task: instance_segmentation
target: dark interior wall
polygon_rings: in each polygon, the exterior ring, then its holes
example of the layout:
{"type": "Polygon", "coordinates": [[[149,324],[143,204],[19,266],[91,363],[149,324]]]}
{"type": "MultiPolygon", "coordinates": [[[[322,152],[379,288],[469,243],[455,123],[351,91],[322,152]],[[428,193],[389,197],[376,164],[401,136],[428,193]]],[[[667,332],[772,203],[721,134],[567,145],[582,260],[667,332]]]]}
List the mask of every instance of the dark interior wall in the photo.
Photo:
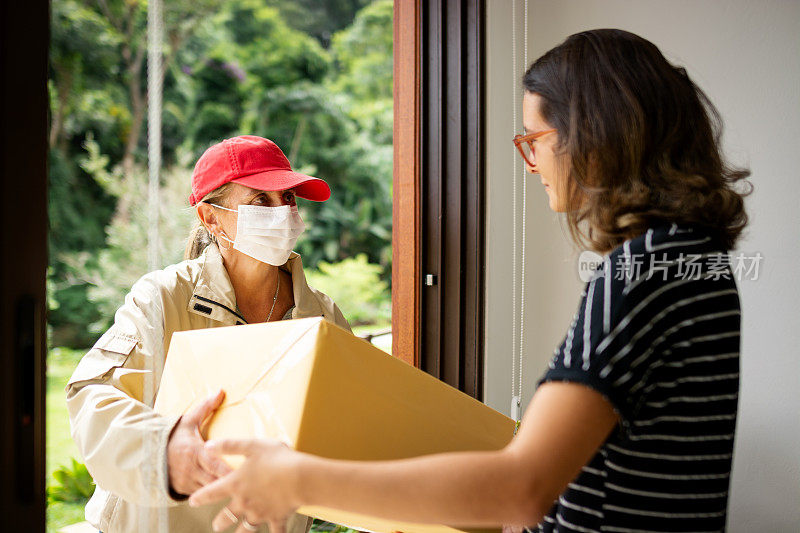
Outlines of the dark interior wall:
{"type": "Polygon", "coordinates": [[[0,328],[0,433],[0,471],[3,477],[0,489],[4,520],[3,531],[45,531],[44,393],[45,379],[45,333],[47,246],[47,70],[49,31],[49,3],[41,0],[0,1],[0,106],[0,183],[3,191],[0,197],[0,328]]]}

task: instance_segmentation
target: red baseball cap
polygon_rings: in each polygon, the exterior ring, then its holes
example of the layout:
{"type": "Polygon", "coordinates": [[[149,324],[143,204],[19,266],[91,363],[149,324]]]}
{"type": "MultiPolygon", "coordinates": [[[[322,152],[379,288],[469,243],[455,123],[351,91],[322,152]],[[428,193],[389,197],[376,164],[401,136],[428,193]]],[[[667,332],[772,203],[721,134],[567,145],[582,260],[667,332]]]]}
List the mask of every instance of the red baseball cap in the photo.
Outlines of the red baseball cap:
{"type": "Polygon", "coordinates": [[[193,207],[208,193],[229,182],[234,182],[256,189],[266,191],[280,191],[294,188],[297,196],[314,201],[326,201],[330,196],[330,188],[324,180],[298,173],[292,171],[289,161],[279,147],[272,141],[258,136],[244,135],[225,140],[208,148],[196,163],[192,176],[190,202],[193,207]]]}

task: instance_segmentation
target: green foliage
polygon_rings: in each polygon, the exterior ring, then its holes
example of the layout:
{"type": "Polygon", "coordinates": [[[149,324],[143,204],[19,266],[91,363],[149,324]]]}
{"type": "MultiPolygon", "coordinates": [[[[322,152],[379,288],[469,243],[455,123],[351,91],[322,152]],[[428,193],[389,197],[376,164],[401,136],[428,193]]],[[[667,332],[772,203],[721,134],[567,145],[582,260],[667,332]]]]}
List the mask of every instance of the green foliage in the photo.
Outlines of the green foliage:
{"type": "Polygon", "coordinates": [[[46,533],[59,533],[64,527],[82,522],[84,521],[85,512],[83,503],[51,502],[47,504],[46,516],[46,533]]]}
{"type": "MultiPolygon", "coordinates": [[[[62,152],[69,153],[70,147],[68,143],[73,135],[92,128],[112,129],[119,125],[109,111],[119,93],[110,89],[109,77],[119,74],[118,49],[121,43],[121,36],[115,32],[108,20],[95,10],[88,2],[77,0],[60,0],[52,3],[52,16],[50,50],[50,89],[53,117],[51,136],[51,147],[58,147],[62,152]]],[[[109,141],[113,142],[114,136],[109,136],[109,141]]]]}
{"type": "MultiPolygon", "coordinates": [[[[384,0],[172,0],[165,5],[161,234],[163,263],[179,261],[193,212],[185,209],[192,164],[209,145],[232,135],[255,134],[273,139],[281,146],[296,170],[323,178],[331,184],[333,196],[326,203],[301,202],[300,208],[308,229],[297,245],[308,268],[365,253],[368,262],[380,266],[380,280],[389,281],[391,268],[392,125],[392,1],[384,0]]],[[[146,96],[145,92],[146,0],[53,0],[50,82],[51,122],[50,198],[51,246],[49,277],[52,303],[50,317],[54,342],[72,346],[87,346],[106,325],[132,283],[147,270],[145,259],[147,224],[145,169],[146,96]]]]}
{"type": "Polygon", "coordinates": [[[327,47],[332,34],[344,28],[352,22],[354,16],[360,9],[369,4],[370,0],[266,0],[269,5],[277,7],[280,11],[282,18],[287,21],[296,29],[314,36],[322,45],[327,47]]]}
{"type": "Polygon", "coordinates": [[[48,487],[48,502],[87,502],[94,491],[95,484],[92,478],[84,464],[80,463],[73,458],[70,466],[65,466],[56,470],[53,474],[55,483],[48,487]]]}
{"type": "MultiPolygon", "coordinates": [[[[61,347],[49,349],[47,358],[46,429],[46,479],[48,485],[53,486],[55,481],[53,473],[64,465],[71,465],[73,458],[79,459],[77,447],[70,435],[70,428],[64,390],[68,380],[82,356],[86,353],[86,349],[74,350],[61,347]]],[[[54,501],[48,497],[47,516],[47,531],[55,533],[62,527],[84,521],[84,502],[68,502],[54,501]]]]}
{"type": "Polygon", "coordinates": [[[328,70],[329,58],[318,42],[305,33],[292,29],[284,20],[277,9],[264,6],[264,2],[259,0],[236,0],[231,3],[226,25],[237,45],[233,51],[244,70],[255,78],[253,82],[260,88],[270,88],[302,81],[320,83],[328,70]]]}
{"type": "Polygon", "coordinates": [[[80,279],[81,275],[64,260],[71,255],[81,252],[91,258],[105,243],[105,227],[113,215],[116,202],[113,196],[109,194],[90,176],[81,169],[77,161],[67,158],[58,150],[50,150],[49,201],[48,211],[50,222],[49,241],[50,267],[48,271],[48,290],[50,302],[48,320],[53,329],[53,341],[77,346],[93,343],[93,335],[86,330],[86,325],[101,319],[98,309],[87,300],[89,285],[80,279]]]}
{"type": "Polygon", "coordinates": [[[104,228],[113,214],[115,205],[114,199],[89,175],[82,172],[76,160],[67,158],[59,150],[52,150],[49,155],[49,203],[48,208],[50,227],[49,242],[51,254],[74,250],[91,250],[103,246],[105,238],[104,228]]]}
{"type": "MultiPolygon", "coordinates": [[[[196,120],[192,124],[189,130],[189,134],[193,144],[204,148],[213,144],[219,140],[235,136],[238,125],[234,115],[231,114],[230,107],[212,100],[199,104],[199,110],[195,116],[196,120]]],[[[200,149],[197,154],[201,154],[205,150],[200,149]]]]}
{"type": "Polygon", "coordinates": [[[315,518],[310,529],[310,533],[358,533],[358,530],[356,530],[330,522],[315,518]]]}
{"type": "MultiPolygon", "coordinates": [[[[100,312],[100,320],[87,325],[88,331],[95,335],[107,329],[115,311],[124,302],[124,297],[138,278],[148,271],[146,252],[148,231],[150,220],[147,195],[141,193],[147,190],[147,179],[144,169],[137,167],[132,180],[111,181],[109,187],[115,196],[126,196],[131,204],[127,216],[117,212],[107,227],[107,246],[96,254],[76,253],[65,256],[63,260],[76,274],[76,283],[88,285],[87,296],[100,312]]],[[[183,166],[175,166],[165,172],[159,192],[159,250],[162,267],[182,260],[187,238],[195,217],[194,210],[184,207],[190,191],[190,171],[183,166]]],[[[84,168],[102,181],[104,176],[116,174],[116,170],[110,171],[105,168],[106,158],[99,153],[91,141],[87,141],[87,156],[83,163],[84,168]]]]}
{"type": "Polygon", "coordinates": [[[369,5],[359,12],[352,25],[334,36],[331,49],[341,72],[333,87],[335,91],[349,94],[359,102],[392,100],[393,36],[392,30],[393,6],[392,0],[379,0],[369,5]]]}
{"type": "Polygon", "coordinates": [[[86,349],[73,350],[61,347],[50,349],[47,356],[46,421],[46,469],[48,481],[52,479],[52,473],[61,466],[70,462],[71,458],[79,458],[77,448],[71,437],[65,394],[65,388],[69,378],[74,371],[81,357],[86,353],[86,349]]]}
{"type": "Polygon", "coordinates": [[[352,325],[388,322],[390,318],[390,296],[387,283],[380,280],[381,266],[368,263],[365,253],[336,263],[320,262],[317,270],[307,270],[306,275],[309,285],[325,293],[335,301],[352,325]]]}

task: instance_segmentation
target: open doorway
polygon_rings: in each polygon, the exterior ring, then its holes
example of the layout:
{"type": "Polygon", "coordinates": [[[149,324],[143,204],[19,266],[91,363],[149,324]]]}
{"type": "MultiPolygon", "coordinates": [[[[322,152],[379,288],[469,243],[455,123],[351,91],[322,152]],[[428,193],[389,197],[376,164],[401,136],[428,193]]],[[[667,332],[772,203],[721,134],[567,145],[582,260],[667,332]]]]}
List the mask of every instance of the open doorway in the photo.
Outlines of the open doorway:
{"type": "MultiPolygon", "coordinates": [[[[260,70],[262,76],[278,73],[298,91],[275,90],[271,95],[288,108],[258,108],[270,102],[248,82],[247,66],[231,47],[220,44],[220,35],[202,27],[219,23],[207,2],[194,3],[191,9],[206,16],[184,18],[169,10],[188,9],[184,2],[170,2],[164,13],[164,99],[161,198],[181,205],[171,218],[165,207],[159,216],[159,262],[177,261],[190,217],[180,179],[187,177],[201,142],[235,133],[225,106],[230,106],[251,131],[288,123],[279,141],[301,171],[322,175],[323,166],[370,175],[400,153],[404,159],[378,188],[346,190],[358,210],[340,206],[334,215],[362,220],[361,233],[380,243],[394,245],[395,266],[402,254],[403,268],[395,270],[391,329],[402,314],[402,342],[394,335],[394,354],[479,397],[480,391],[481,315],[481,224],[480,199],[482,168],[480,157],[460,163],[464,154],[479,154],[483,118],[476,104],[480,96],[483,2],[466,2],[462,4],[398,2],[388,11],[373,12],[386,2],[352,2],[356,14],[336,31],[312,34],[291,24],[318,24],[325,14],[311,9],[320,2],[262,2],[244,0],[228,3],[244,9],[229,25],[247,31],[256,16],[281,19],[260,25],[286,38],[290,53],[266,56],[281,59],[260,70]],[[350,74],[350,82],[340,86],[363,97],[348,107],[303,77],[318,73],[319,61],[350,74]],[[324,150],[314,122],[300,119],[308,115],[321,119],[324,133],[339,128],[352,139],[371,143],[359,165],[345,164],[358,148],[324,150]],[[404,84],[401,103],[375,88],[375,78],[392,74],[392,47],[407,46],[394,57],[405,57],[404,84]],[[367,216],[382,209],[357,201],[387,192],[396,218],[389,227],[367,216]],[[373,43],[354,51],[347,60],[333,61],[337,38],[349,29],[348,46],[373,43]],[[437,203],[423,202],[422,185],[451,191],[437,203]],[[422,313],[423,299],[447,311],[448,327],[441,327],[444,313],[422,313]],[[438,338],[457,339],[464,332],[470,340],[431,349],[438,338]],[[450,131],[444,126],[454,111],[463,125],[450,131]],[[434,261],[424,273],[434,276],[423,288],[423,256],[434,261]],[[180,21],[182,36],[169,37],[170,21],[180,21]],[[192,90],[199,85],[213,105],[206,107],[192,90]],[[282,67],[300,69],[302,76],[286,77],[282,67]],[[406,119],[399,128],[391,113],[392,107],[406,119]],[[338,105],[344,112],[330,116],[324,112],[338,105]],[[387,143],[403,137],[405,150],[387,143]],[[470,261],[463,273],[456,268],[460,261],[470,261]],[[256,13],[246,10],[262,3],[266,8],[256,13]],[[311,10],[298,18],[297,5],[311,10]],[[233,85],[232,99],[221,89],[233,85]],[[423,155],[423,127],[428,148],[423,155]],[[437,263],[452,267],[438,271],[437,263]],[[447,147],[438,147],[447,135],[447,147]]],[[[144,216],[145,136],[147,120],[141,108],[145,79],[141,70],[135,86],[125,60],[143,69],[145,52],[136,48],[128,33],[114,32],[114,26],[143,32],[142,12],[121,27],[119,22],[142,6],[129,2],[88,3],[75,0],[63,0],[65,9],[30,4],[4,4],[4,50],[32,39],[44,46],[26,45],[27,55],[4,54],[3,75],[21,81],[5,89],[4,159],[4,190],[8,198],[27,198],[4,209],[8,227],[24,225],[28,231],[3,233],[4,250],[16,250],[22,260],[4,265],[4,310],[9,334],[3,351],[10,367],[16,360],[13,310],[18,294],[30,292],[40,297],[31,324],[40,330],[34,337],[44,339],[46,307],[51,308],[51,368],[50,397],[63,401],[63,385],[78,358],[110,319],[94,301],[113,311],[113,303],[148,266],[143,259],[148,222],[144,216]],[[52,41],[61,43],[62,92],[52,72],[46,73],[48,28],[51,18],[99,37],[96,42],[54,27],[52,41]],[[47,147],[62,147],[50,152],[51,181],[58,171],[67,178],[50,186],[50,208],[56,196],[63,204],[50,215],[54,232],[47,238],[47,147]],[[119,206],[120,198],[131,226],[124,232],[119,206]],[[70,309],[89,325],[88,331],[79,329],[70,309]],[[51,246],[50,270],[46,272],[47,240],[51,246]],[[138,115],[139,141],[131,142],[138,115]],[[45,296],[45,277],[50,278],[49,303],[45,296]],[[25,183],[8,179],[23,174],[30,178],[25,183]],[[98,272],[112,276],[98,285],[98,272]],[[11,155],[32,154],[29,161],[11,155]],[[51,116],[47,118],[49,83],[51,116]]],[[[61,477],[81,491],[87,488],[85,475],[73,463],[62,410],[60,443],[50,442],[51,449],[68,453],[45,468],[44,456],[45,345],[43,341],[26,382],[20,368],[7,375],[7,435],[14,435],[14,396],[27,389],[35,400],[34,446],[25,448],[8,438],[7,472],[14,471],[15,451],[34,454],[35,474],[26,489],[39,495],[29,507],[32,522],[23,522],[28,530],[44,529],[46,485],[54,482],[53,472],[63,466],[72,472],[61,477]]],[[[371,317],[386,312],[387,254],[383,251],[362,261],[372,294],[378,293],[371,317]]],[[[364,244],[340,226],[334,226],[337,246],[315,247],[307,253],[335,266],[339,250],[364,244]]],[[[381,335],[371,341],[389,349],[392,335],[381,335]]],[[[376,321],[361,333],[386,333],[376,321]]],[[[80,517],[79,505],[60,514],[80,517]]],[[[335,83],[322,74],[323,90],[335,83]]],[[[10,502],[16,484],[6,484],[10,502]]]]}
{"type": "Polygon", "coordinates": [[[63,389],[81,357],[113,322],[115,312],[136,280],[150,270],[180,262],[195,215],[187,201],[193,164],[210,144],[243,133],[271,139],[282,148],[295,170],[325,179],[333,191],[327,203],[297,202],[307,230],[297,243],[309,284],[332,297],[356,332],[383,349],[391,350],[391,312],[393,101],[392,94],[393,4],[391,0],[355,0],[347,2],[260,0],[165,2],[161,19],[163,37],[160,78],[162,100],[158,222],[154,240],[154,218],[148,209],[147,2],[53,0],[51,7],[49,163],[49,212],[47,428],[46,478],[48,501],[47,528],[52,531],[83,521],[83,509],[94,485],[71,439],[63,389]]]}

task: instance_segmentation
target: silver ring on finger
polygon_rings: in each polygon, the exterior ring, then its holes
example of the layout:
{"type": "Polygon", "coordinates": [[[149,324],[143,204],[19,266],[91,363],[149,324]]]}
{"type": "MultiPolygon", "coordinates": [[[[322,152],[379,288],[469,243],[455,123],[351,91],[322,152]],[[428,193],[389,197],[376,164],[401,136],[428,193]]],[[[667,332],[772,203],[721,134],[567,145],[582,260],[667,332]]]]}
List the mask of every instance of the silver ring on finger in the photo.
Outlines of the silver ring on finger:
{"type": "Polygon", "coordinates": [[[223,506],[223,511],[227,518],[233,522],[234,524],[239,522],[239,518],[226,506],[224,508],[223,506]]]}
{"type": "Polygon", "coordinates": [[[258,531],[258,526],[252,524],[248,522],[246,518],[242,518],[241,523],[241,524],[246,530],[251,531],[258,531]]]}

